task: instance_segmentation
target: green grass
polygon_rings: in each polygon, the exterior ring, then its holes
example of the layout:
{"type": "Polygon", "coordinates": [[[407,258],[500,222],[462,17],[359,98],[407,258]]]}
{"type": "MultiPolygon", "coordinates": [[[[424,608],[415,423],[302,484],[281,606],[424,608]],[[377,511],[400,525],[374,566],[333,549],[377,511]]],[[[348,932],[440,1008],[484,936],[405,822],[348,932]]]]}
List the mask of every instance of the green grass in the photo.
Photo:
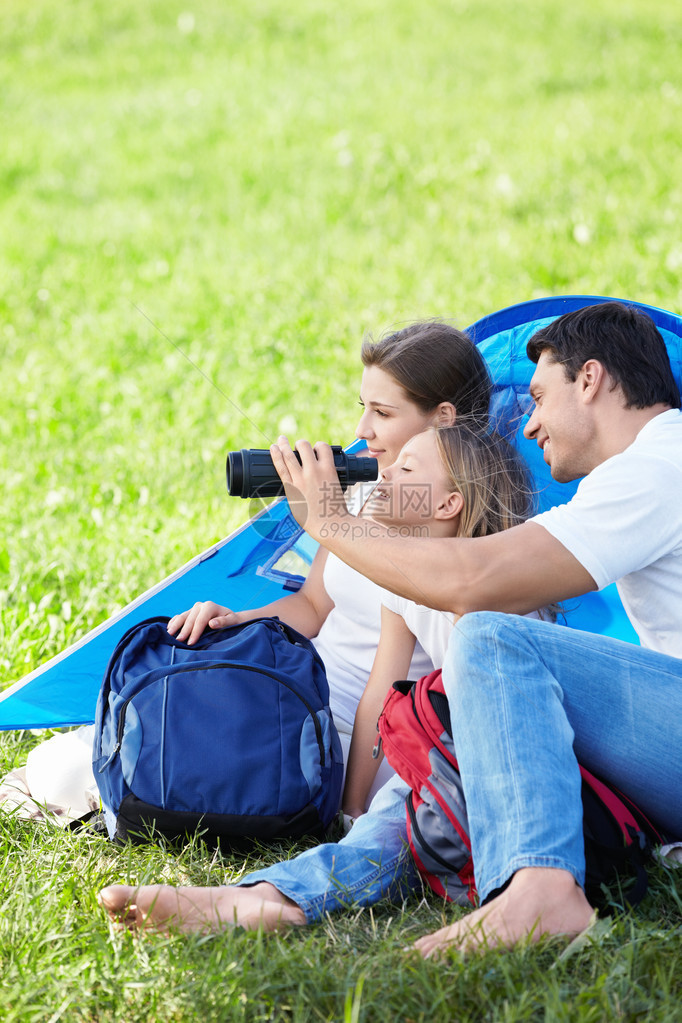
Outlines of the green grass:
{"type": "MultiPolygon", "coordinates": [[[[451,915],[433,897],[339,915],[322,924],[281,936],[230,931],[216,938],[148,936],[141,938],[111,930],[96,902],[94,893],[104,884],[121,878],[221,883],[234,878],[243,867],[217,860],[199,844],[175,855],[156,848],[117,850],[93,836],[64,834],[52,828],[39,828],[6,818],[0,821],[5,854],[0,959],[3,972],[2,1020],[64,1019],[109,1021],[244,1020],[488,1021],[581,1020],[678,1020],[682,984],[679,961],[681,879],[660,869],[653,872],[652,894],[636,916],[610,920],[593,942],[567,955],[551,944],[461,961],[454,956],[441,963],[425,962],[406,949],[410,942],[451,915]]],[[[247,866],[260,865],[262,858],[253,854],[247,866]]]]}
{"type": "MultiPolygon", "coordinates": [[[[680,149],[682,21],[675,5],[658,0],[525,0],[512,4],[482,0],[344,0],[137,2],[6,0],[0,13],[0,354],[0,681],[10,684],[237,524],[247,505],[225,499],[223,464],[226,449],[269,443],[284,424],[290,434],[345,442],[353,434],[361,335],[422,316],[446,316],[462,326],[497,308],[540,295],[582,292],[630,297],[677,311],[682,310],[682,154],[680,149]]],[[[221,880],[244,868],[240,860],[214,861],[203,850],[121,852],[88,835],[74,836],[2,819],[1,1019],[581,1020],[677,1018],[681,970],[679,879],[654,871],[653,894],[636,914],[618,920],[598,944],[561,961],[551,947],[442,966],[417,962],[402,950],[411,939],[440,923],[442,910],[432,899],[347,916],[283,939],[233,933],[214,939],[131,939],[112,934],[94,899],[100,885],[120,878],[221,880]]],[[[0,743],[3,767],[22,762],[37,735],[7,734],[0,743]]]]}

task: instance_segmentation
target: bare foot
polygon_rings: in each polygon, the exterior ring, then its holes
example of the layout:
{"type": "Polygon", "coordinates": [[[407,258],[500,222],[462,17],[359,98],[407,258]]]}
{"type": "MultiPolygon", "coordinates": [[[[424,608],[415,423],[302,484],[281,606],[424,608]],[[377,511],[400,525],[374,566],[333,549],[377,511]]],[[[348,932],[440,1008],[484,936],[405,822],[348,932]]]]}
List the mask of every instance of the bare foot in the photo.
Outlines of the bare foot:
{"type": "Polygon", "coordinates": [[[429,958],[452,946],[462,952],[481,951],[500,946],[510,948],[525,939],[536,942],[543,936],[560,935],[571,938],[582,932],[595,916],[582,890],[568,871],[549,868],[524,868],[517,872],[504,892],[476,910],[456,922],[418,940],[414,945],[423,957],[429,958]]]}
{"type": "Polygon", "coordinates": [[[303,911],[270,884],[262,883],[249,887],[175,887],[167,885],[139,886],[113,885],[103,889],[99,896],[100,902],[113,920],[132,929],[210,933],[232,926],[239,926],[249,930],[273,931],[307,923],[303,911]]]}

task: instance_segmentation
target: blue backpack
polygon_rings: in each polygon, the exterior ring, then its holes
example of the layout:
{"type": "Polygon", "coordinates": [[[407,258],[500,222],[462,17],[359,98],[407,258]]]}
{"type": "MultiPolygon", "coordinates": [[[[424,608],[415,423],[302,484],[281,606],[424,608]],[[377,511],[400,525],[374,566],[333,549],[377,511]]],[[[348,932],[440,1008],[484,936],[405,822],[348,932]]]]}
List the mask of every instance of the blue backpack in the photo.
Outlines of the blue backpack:
{"type": "Polygon", "coordinates": [[[254,839],[264,841],[322,834],[339,809],[343,772],[342,751],[329,706],[329,691],[324,665],[309,640],[275,618],[263,618],[222,630],[207,630],[192,647],[167,633],[168,617],[154,617],[132,627],[118,643],[109,662],[97,703],[93,763],[110,839],[144,841],[158,834],[173,839],[200,831],[204,839],[230,847],[254,839]]]}

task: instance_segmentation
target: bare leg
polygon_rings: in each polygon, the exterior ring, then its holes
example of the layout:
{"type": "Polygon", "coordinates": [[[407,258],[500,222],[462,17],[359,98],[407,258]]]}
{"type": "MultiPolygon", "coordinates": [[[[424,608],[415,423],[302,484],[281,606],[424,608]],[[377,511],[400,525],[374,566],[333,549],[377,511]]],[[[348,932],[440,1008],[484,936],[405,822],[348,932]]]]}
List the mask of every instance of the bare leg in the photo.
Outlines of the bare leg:
{"type": "Polygon", "coordinates": [[[250,887],[175,887],[167,885],[139,886],[115,885],[102,889],[99,900],[112,919],[132,929],[143,928],[155,930],[209,933],[233,926],[239,926],[249,930],[273,931],[307,923],[302,910],[270,884],[263,882],[250,887]]]}
{"type": "Polygon", "coordinates": [[[480,951],[499,946],[510,948],[525,939],[535,942],[542,936],[553,935],[575,936],[586,928],[594,916],[592,908],[571,874],[564,870],[532,867],[519,870],[503,892],[478,909],[454,923],[420,939],[415,943],[416,949],[426,958],[436,955],[450,946],[461,951],[480,951]]]}

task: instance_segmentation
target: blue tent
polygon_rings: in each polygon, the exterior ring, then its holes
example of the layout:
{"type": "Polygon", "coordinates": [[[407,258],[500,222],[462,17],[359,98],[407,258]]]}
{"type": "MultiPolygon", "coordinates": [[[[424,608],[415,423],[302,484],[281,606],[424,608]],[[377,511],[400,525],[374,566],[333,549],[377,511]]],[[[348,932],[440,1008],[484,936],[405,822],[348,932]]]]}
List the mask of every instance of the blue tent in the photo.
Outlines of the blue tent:
{"type": "MultiPolygon", "coordinates": [[[[235,608],[263,605],[300,586],[315,551],[315,544],[297,528],[285,501],[278,501],[220,543],[205,551],[63,652],[0,694],[0,729],[55,727],[92,722],[98,690],[110,653],[121,635],[136,622],[155,615],[171,615],[201,599],[224,600],[235,608]]],[[[534,332],[564,312],[610,300],[594,296],[567,296],[525,302],[486,316],[468,329],[488,363],[494,383],[492,414],[497,426],[519,447],[532,468],[541,509],[571,498],[576,486],[553,483],[538,447],[523,438],[524,412],[533,367],[525,355],[526,342],[534,332]]],[[[613,586],[601,592],[587,595],[567,605],[567,625],[638,642],[613,586]]],[[[630,302],[650,315],[666,341],[678,385],[682,374],[682,317],[647,305],[630,302]]]]}

